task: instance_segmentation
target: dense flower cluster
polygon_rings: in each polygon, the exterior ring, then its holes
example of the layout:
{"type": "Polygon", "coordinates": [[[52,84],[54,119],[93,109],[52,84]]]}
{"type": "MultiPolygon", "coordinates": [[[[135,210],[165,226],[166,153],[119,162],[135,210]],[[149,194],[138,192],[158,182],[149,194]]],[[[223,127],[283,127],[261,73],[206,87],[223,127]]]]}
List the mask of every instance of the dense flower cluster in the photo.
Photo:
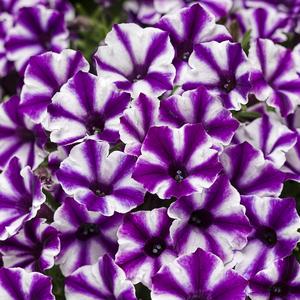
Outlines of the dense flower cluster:
{"type": "MultiPolygon", "coordinates": [[[[122,13],[127,12],[127,22],[114,24],[91,58],[83,56],[74,43],[75,10],[67,0],[0,0],[0,151],[0,300],[53,300],[61,295],[68,300],[126,300],[143,299],[145,292],[154,300],[259,300],[300,299],[300,268],[296,254],[300,240],[300,218],[297,212],[297,201],[287,187],[289,183],[299,184],[300,177],[300,1],[214,0],[125,0],[122,13]],[[18,78],[18,85],[12,94],[5,89],[4,82],[13,72],[18,78]]],[[[104,12],[115,5],[112,0],[95,1],[104,12]]]]}

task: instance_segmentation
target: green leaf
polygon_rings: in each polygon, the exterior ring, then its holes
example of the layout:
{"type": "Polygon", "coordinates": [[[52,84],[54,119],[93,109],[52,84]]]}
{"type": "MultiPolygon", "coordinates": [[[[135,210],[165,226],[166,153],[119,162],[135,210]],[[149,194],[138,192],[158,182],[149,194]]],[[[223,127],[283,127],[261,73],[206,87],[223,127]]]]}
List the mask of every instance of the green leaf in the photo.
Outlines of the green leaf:
{"type": "Polygon", "coordinates": [[[248,55],[250,47],[251,34],[251,30],[249,30],[244,34],[241,44],[243,49],[246,53],[248,55]]]}
{"type": "Polygon", "coordinates": [[[59,267],[55,265],[54,267],[46,271],[44,273],[52,278],[52,282],[53,288],[52,290],[54,295],[55,295],[56,300],[65,300],[64,285],[65,277],[63,276],[59,267]]]}

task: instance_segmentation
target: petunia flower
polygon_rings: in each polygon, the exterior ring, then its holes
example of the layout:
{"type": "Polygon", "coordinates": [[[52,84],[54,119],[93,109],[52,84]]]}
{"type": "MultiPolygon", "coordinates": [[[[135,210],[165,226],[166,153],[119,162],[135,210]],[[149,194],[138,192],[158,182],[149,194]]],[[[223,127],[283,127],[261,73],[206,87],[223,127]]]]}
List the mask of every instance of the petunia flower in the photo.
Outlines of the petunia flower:
{"type": "Polygon", "coordinates": [[[251,278],[249,282],[249,290],[248,295],[254,300],[285,299],[290,300],[295,300],[300,298],[300,267],[299,263],[293,255],[292,255],[284,259],[277,260],[275,263],[269,264],[268,268],[261,271],[251,278]]]}
{"type": "Polygon", "coordinates": [[[263,152],[255,148],[247,142],[231,146],[225,149],[220,158],[222,164],[225,172],[231,183],[239,192],[242,195],[273,196],[278,196],[281,192],[285,175],[269,161],[264,158],[263,152]]]}
{"type": "Polygon", "coordinates": [[[52,225],[60,232],[61,246],[61,251],[56,261],[60,266],[62,272],[66,277],[82,266],[96,263],[99,257],[107,253],[112,256],[114,256],[118,247],[116,233],[122,221],[122,215],[116,214],[110,217],[106,217],[97,212],[89,212],[84,205],[80,204],[71,198],[67,198],[63,203],[56,211],[54,215],[54,222],[52,225]]]}
{"type": "Polygon", "coordinates": [[[113,299],[124,300],[136,300],[135,293],[133,284],[127,279],[123,270],[115,264],[114,260],[106,254],[105,256],[99,258],[98,262],[92,265],[82,267],[70,275],[66,280],[66,284],[65,291],[67,300],[75,300],[79,299],[86,300],[92,300],[96,299],[101,300],[113,299]]]}
{"type": "Polygon", "coordinates": [[[186,75],[185,82],[183,85],[183,90],[188,90],[196,88],[200,85],[204,85],[212,94],[219,96],[223,104],[227,109],[240,110],[242,105],[247,103],[247,97],[251,89],[250,80],[250,65],[247,57],[239,43],[233,43],[226,41],[220,43],[213,41],[212,42],[202,43],[194,46],[194,50],[188,61],[191,69],[186,75]]]}
{"type": "Polygon", "coordinates": [[[85,205],[90,210],[100,212],[107,216],[111,216],[114,212],[125,213],[139,205],[143,202],[144,190],[140,184],[131,178],[136,159],[134,156],[127,155],[119,151],[114,151],[109,156],[109,144],[106,142],[99,142],[92,140],[88,140],[72,148],[69,156],[61,163],[60,168],[56,174],[60,183],[67,194],[74,196],[75,200],[85,205]]]}
{"type": "Polygon", "coordinates": [[[0,251],[2,255],[3,262],[5,267],[20,267],[28,271],[36,271],[40,272],[53,267],[55,257],[60,253],[60,243],[57,230],[51,226],[45,223],[46,219],[39,219],[37,218],[25,223],[23,228],[15,235],[6,240],[0,244],[0,251]]]}
{"type": "Polygon", "coordinates": [[[142,144],[148,132],[148,130],[158,122],[159,108],[160,103],[158,99],[154,97],[146,96],[145,94],[141,93],[138,98],[134,99],[131,103],[130,107],[125,110],[122,117],[120,119],[120,127],[119,131],[120,135],[120,138],[125,145],[124,153],[133,155],[138,156],[141,154],[140,151],[142,144]]]}
{"type": "Polygon", "coordinates": [[[175,49],[175,56],[173,63],[176,68],[176,84],[184,84],[181,73],[185,72],[189,67],[187,62],[194,49],[194,45],[196,45],[205,42],[216,41],[220,42],[232,39],[230,34],[223,25],[216,24],[215,18],[201,6],[199,4],[195,4],[190,7],[175,11],[174,13],[168,14],[160,19],[160,20],[155,26],[169,33],[171,40],[171,42],[175,49]]]}
{"type": "Polygon", "coordinates": [[[300,129],[299,118],[300,110],[296,109],[295,113],[288,116],[287,121],[288,126],[296,133],[297,138],[296,143],[293,148],[289,150],[289,151],[286,155],[286,161],[282,169],[287,175],[289,179],[297,181],[300,181],[300,129]]]}
{"type": "Polygon", "coordinates": [[[34,272],[30,273],[21,268],[0,268],[0,295],[1,299],[10,300],[35,300],[39,299],[48,300],[56,300],[52,292],[52,286],[50,277],[48,277],[40,273],[34,272]]]}
{"type": "Polygon", "coordinates": [[[248,237],[248,244],[241,252],[242,254],[238,263],[234,269],[248,279],[255,275],[258,272],[266,268],[268,265],[276,260],[289,256],[292,251],[296,246],[300,239],[300,233],[296,231],[300,226],[300,219],[297,213],[295,199],[291,198],[283,198],[285,199],[264,197],[250,196],[242,199],[242,203],[246,208],[246,214],[253,228],[252,232],[248,237]]]}
{"type": "Polygon", "coordinates": [[[12,62],[9,61],[7,57],[7,52],[5,46],[5,41],[9,30],[13,25],[13,19],[9,14],[3,13],[1,14],[0,15],[0,77],[3,77],[7,75],[12,68],[13,66],[12,62]]]}
{"type": "Polygon", "coordinates": [[[44,0],[1,0],[0,3],[0,12],[9,14],[13,16],[15,16],[21,8],[26,7],[35,6],[39,4],[42,4],[44,0]]]}
{"type": "Polygon", "coordinates": [[[265,39],[259,39],[251,44],[249,55],[249,59],[253,68],[251,75],[251,79],[253,92],[258,100],[265,101],[269,105],[276,108],[284,117],[293,112],[300,103],[299,101],[300,93],[300,79],[298,75],[292,55],[292,52],[282,46],[274,44],[271,40],[265,39]]]}
{"type": "Polygon", "coordinates": [[[57,143],[61,145],[65,145],[79,142],[90,136],[98,140],[105,140],[109,142],[117,142],[119,138],[120,117],[130,102],[130,94],[118,91],[113,84],[106,82],[91,74],[80,71],[61,88],[60,92],[55,95],[52,99],[52,103],[48,107],[49,120],[48,129],[51,133],[50,138],[52,142],[57,143]]]}
{"type": "Polygon", "coordinates": [[[181,256],[173,262],[173,263],[163,267],[153,279],[153,285],[151,295],[152,300],[162,300],[166,299],[171,300],[177,300],[186,299],[191,300],[202,299],[225,300],[245,300],[245,289],[247,285],[247,281],[233,270],[226,270],[221,260],[216,256],[199,248],[196,252],[188,255],[181,256]]]}
{"type": "Polygon", "coordinates": [[[0,104],[0,168],[2,170],[12,156],[18,157],[23,167],[24,166],[28,165],[34,169],[36,169],[46,156],[46,153],[43,148],[47,139],[46,133],[40,124],[35,124],[22,114],[20,107],[20,101],[19,97],[15,96],[10,99],[0,104]]]}
{"type": "Polygon", "coordinates": [[[174,50],[172,46],[167,32],[154,28],[142,28],[135,24],[116,24],[108,34],[105,40],[105,45],[99,47],[94,57],[98,76],[102,79],[106,79],[115,83],[118,88],[127,91],[131,93],[133,97],[137,97],[141,92],[148,95],[155,96],[159,96],[168,90],[172,90],[175,73],[175,69],[172,63],[174,56],[174,50]]]}
{"type": "Polygon", "coordinates": [[[247,245],[247,236],[250,232],[251,228],[245,213],[245,209],[240,203],[240,195],[231,185],[225,175],[220,177],[209,189],[205,189],[202,193],[195,193],[189,196],[183,197],[172,203],[168,211],[168,215],[175,220],[171,225],[170,232],[175,248],[180,254],[186,254],[194,252],[198,247],[202,249],[213,253],[219,257],[226,263],[232,260],[233,256],[233,250],[241,249],[247,245]]]}
{"type": "Polygon", "coordinates": [[[45,202],[46,198],[41,189],[41,185],[37,177],[32,172],[29,166],[22,169],[20,162],[15,156],[9,162],[4,170],[0,175],[0,187],[1,185],[0,194],[0,240],[5,240],[11,236],[15,235],[20,229],[26,221],[33,219],[36,215],[41,205],[45,202]]]}
{"type": "Polygon", "coordinates": [[[233,118],[231,113],[221,105],[222,104],[218,98],[209,94],[207,90],[202,86],[195,90],[184,92],[181,96],[177,95],[168,98],[160,101],[159,116],[159,124],[166,125],[178,128],[185,124],[195,124],[199,123],[202,124],[205,130],[210,137],[212,137],[214,144],[221,144],[228,145],[230,142],[235,132],[239,126],[239,123],[233,118]]]}
{"type": "Polygon", "coordinates": [[[22,111],[35,122],[38,123],[42,122],[45,118],[47,110],[47,106],[51,103],[51,99],[60,89],[63,84],[64,84],[80,70],[85,71],[89,71],[89,63],[86,61],[81,53],[67,48],[59,53],[49,52],[36,56],[32,57],[29,61],[24,77],[24,85],[21,92],[21,101],[22,111]]]}
{"type": "Polygon", "coordinates": [[[68,36],[69,34],[65,23],[64,16],[55,10],[45,8],[44,6],[39,5],[32,7],[23,7],[18,13],[13,28],[9,31],[6,43],[7,55],[9,60],[13,61],[17,70],[23,75],[27,64],[30,57],[40,54],[47,51],[59,52],[69,46],[68,36]]]}
{"type": "Polygon", "coordinates": [[[241,143],[245,141],[249,142],[255,147],[259,149],[263,152],[265,158],[273,163],[278,168],[282,167],[286,160],[286,154],[289,150],[293,148],[296,142],[296,133],[292,131],[286,126],[279,121],[278,118],[272,116],[272,114],[264,114],[262,117],[257,119],[246,125],[240,127],[235,136],[235,141],[241,143]]]}
{"type": "Polygon", "coordinates": [[[159,20],[162,15],[178,11],[179,9],[187,7],[192,5],[196,3],[200,4],[203,8],[218,19],[225,17],[228,13],[232,6],[232,0],[169,0],[131,0],[125,3],[125,9],[139,22],[145,24],[154,24],[159,20]]]}
{"type": "Polygon", "coordinates": [[[278,43],[286,41],[287,37],[287,33],[291,30],[292,23],[290,18],[282,12],[279,12],[275,9],[271,7],[269,8],[260,7],[253,9],[242,9],[236,13],[236,18],[238,22],[240,30],[243,35],[248,31],[251,30],[251,39],[263,38],[271,40],[278,43]]]}
{"type": "Polygon", "coordinates": [[[116,263],[125,271],[127,278],[131,280],[134,284],[141,282],[148,287],[151,287],[152,278],[162,266],[171,262],[177,257],[177,253],[174,251],[172,242],[169,233],[169,231],[172,220],[168,217],[166,208],[159,208],[151,211],[141,211],[129,214],[124,217],[124,220],[118,232],[118,238],[119,248],[116,257],[116,263]]]}
{"type": "Polygon", "coordinates": [[[218,160],[218,151],[211,149],[212,143],[209,137],[204,130],[201,124],[187,124],[178,129],[162,126],[153,127],[149,130],[141,150],[142,155],[138,159],[133,174],[133,178],[143,184],[147,191],[151,193],[155,193],[162,199],[185,196],[209,187],[212,185],[221,169],[221,166],[218,160]]]}

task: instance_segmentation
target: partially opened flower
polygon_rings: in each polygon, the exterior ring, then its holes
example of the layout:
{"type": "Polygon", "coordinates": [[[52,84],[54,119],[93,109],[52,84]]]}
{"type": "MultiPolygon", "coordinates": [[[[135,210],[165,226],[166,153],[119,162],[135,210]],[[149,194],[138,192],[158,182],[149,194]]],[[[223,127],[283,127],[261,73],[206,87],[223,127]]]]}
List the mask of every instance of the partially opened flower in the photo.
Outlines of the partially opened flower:
{"type": "Polygon", "coordinates": [[[286,116],[294,111],[300,103],[300,79],[298,75],[292,55],[292,52],[282,46],[274,44],[271,40],[265,39],[257,39],[257,41],[252,43],[249,54],[249,59],[253,67],[253,70],[251,74],[251,80],[253,87],[253,92],[258,100],[266,101],[268,105],[276,108],[280,112],[282,116],[286,116]]]}
{"type": "Polygon", "coordinates": [[[47,137],[45,132],[40,124],[35,124],[22,114],[20,107],[20,100],[16,95],[10,99],[0,104],[0,168],[2,170],[12,156],[18,157],[23,167],[24,166],[28,165],[34,169],[37,168],[47,155],[43,148],[46,142],[47,137]]]}
{"type": "Polygon", "coordinates": [[[187,299],[191,300],[202,299],[225,300],[245,300],[245,290],[247,283],[245,279],[232,270],[226,270],[222,262],[218,257],[211,253],[198,249],[197,251],[191,254],[182,256],[175,260],[173,263],[163,267],[153,279],[153,286],[151,295],[153,300],[176,300],[187,299]]]}
{"type": "Polygon", "coordinates": [[[175,58],[173,62],[176,68],[177,73],[176,76],[177,78],[176,83],[182,83],[180,79],[180,73],[185,71],[185,69],[189,67],[187,62],[194,49],[194,45],[205,42],[214,41],[220,42],[226,40],[231,40],[231,36],[227,30],[223,25],[216,24],[214,17],[206,11],[203,7],[198,4],[192,6],[181,10],[178,10],[161,18],[155,26],[167,32],[170,34],[171,42],[175,49],[175,58]]]}
{"type": "Polygon", "coordinates": [[[55,10],[45,8],[44,6],[38,5],[38,6],[22,8],[18,13],[14,26],[9,32],[6,43],[7,54],[9,59],[15,63],[16,69],[22,73],[24,73],[27,63],[31,56],[37,55],[47,51],[59,52],[68,47],[69,43],[68,38],[68,32],[65,23],[64,16],[55,10]]]}
{"type": "Polygon", "coordinates": [[[1,243],[0,244],[0,251],[2,255],[3,262],[5,267],[20,267],[28,271],[36,271],[40,272],[53,267],[55,257],[60,253],[60,243],[57,230],[51,226],[45,223],[46,219],[39,219],[37,218],[25,223],[24,226],[17,234],[1,243]]]}
{"type": "Polygon", "coordinates": [[[238,121],[233,118],[231,113],[221,105],[222,104],[218,98],[209,94],[207,90],[202,86],[197,89],[192,91],[188,91],[182,94],[182,96],[173,96],[167,99],[161,100],[159,111],[159,118],[160,124],[166,125],[178,128],[185,124],[194,124],[201,123],[208,135],[212,137],[214,144],[220,144],[228,145],[230,142],[236,130],[239,126],[238,121]]]}
{"type": "Polygon", "coordinates": [[[167,32],[154,28],[142,28],[135,24],[116,24],[107,36],[105,40],[106,45],[99,47],[94,57],[97,69],[98,76],[102,79],[107,79],[115,83],[118,88],[129,92],[136,98],[141,92],[148,95],[159,96],[168,90],[172,90],[175,73],[175,69],[172,63],[174,56],[174,50],[172,46],[167,32]]]}
{"type": "Polygon", "coordinates": [[[268,268],[261,271],[251,278],[249,282],[249,290],[248,295],[254,300],[284,299],[291,300],[295,300],[300,298],[300,265],[295,256],[292,255],[286,258],[278,260],[271,264],[269,264],[268,268]]]}
{"type": "Polygon", "coordinates": [[[13,64],[8,60],[7,56],[7,52],[5,48],[5,41],[9,30],[13,25],[13,20],[11,16],[7,14],[2,13],[1,15],[0,13],[0,77],[6,76],[8,73],[12,68],[13,64]]]}
{"type": "Polygon", "coordinates": [[[153,193],[157,193],[160,198],[170,198],[173,196],[178,197],[185,196],[209,187],[212,185],[221,169],[221,166],[218,160],[218,151],[211,149],[212,143],[209,137],[204,130],[201,124],[195,124],[193,125],[187,124],[178,129],[172,128],[166,126],[152,127],[148,133],[141,149],[142,155],[139,157],[133,173],[133,178],[143,184],[147,191],[153,193]]]}
{"type": "Polygon", "coordinates": [[[125,271],[127,278],[131,280],[134,284],[141,282],[148,287],[151,287],[152,278],[162,266],[173,261],[177,256],[170,238],[169,231],[172,220],[168,217],[166,208],[160,208],[150,211],[142,211],[129,214],[124,217],[124,221],[118,232],[118,238],[119,248],[116,257],[116,263],[125,271]]]}
{"type": "Polygon", "coordinates": [[[29,61],[24,77],[24,85],[21,92],[21,101],[22,111],[34,121],[38,123],[44,120],[47,111],[47,107],[51,102],[51,98],[60,90],[61,86],[65,83],[79,71],[89,71],[89,65],[81,53],[70,49],[66,49],[59,53],[49,52],[36,56],[32,57],[29,61]]]}
{"type": "Polygon", "coordinates": [[[248,238],[248,244],[242,251],[241,261],[236,265],[235,269],[246,278],[250,278],[276,260],[289,256],[300,240],[300,233],[296,231],[300,228],[300,219],[297,213],[295,199],[291,198],[283,198],[285,199],[253,196],[251,197],[243,198],[242,203],[246,208],[246,213],[253,228],[251,233],[248,238]]]}
{"type": "Polygon", "coordinates": [[[224,106],[228,109],[240,110],[242,104],[246,104],[248,94],[251,88],[250,81],[250,66],[247,57],[239,43],[233,43],[226,41],[220,43],[213,41],[196,45],[195,44],[194,51],[190,57],[188,63],[192,70],[186,75],[185,82],[183,85],[183,89],[187,90],[196,88],[200,85],[203,85],[207,88],[215,95],[219,96],[224,106]]]}
{"type": "Polygon", "coordinates": [[[269,161],[264,159],[263,152],[255,148],[247,142],[229,147],[221,154],[220,159],[225,172],[231,183],[239,192],[242,195],[274,196],[280,194],[282,189],[283,183],[285,177],[284,173],[279,170],[269,161]]]}
{"type": "Polygon", "coordinates": [[[52,287],[50,278],[40,273],[34,272],[30,273],[21,268],[0,268],[0,295],[1,299],[10,300],[35,300],[39,299],[48,300],[55,300],[55,298],[51,291],[52,287]]]}
{"type": "Polygon", "coordinates": [[[241,143],[245,141],[249,142],[254,146],[262,151],[266,159],[274,163],[274,165],[278,168],[282,167],[286,160],[286,154],[289,150],[293,148],[296,142],[297,134],[289,129],[276,118],[271,115],[265,115],[255,120],[245,126],[241,126],[237,132],[235,136],[235,140],[241,143]]]}
{"type": "Polygon", "coordinates": [[[133,100],[130,107],[124,111],[123,115],[120,120],[120,127],[119,131],[122,142],[126,144],[124,152],[129,154],[138,156],[141,154],[140,151],[142,144],[150,127],[155,125],[158,121],[159,107],[160,103],[158,99],[153,97],[147,96],[143,94],[140,94],[139,97],[133,100]]]}
{"type": "Polygon", "coordinates": [[[79,142],[90,136],[98,140],[105,140],[109,142],[117,142],[119,138],[119,134],[120,118],[124,110],[128,105],[130,101],[130,94],[118,91],[113,84],[106,82],[91,74],[80,71],[62,87],[61,91],[52,98],[52,104],[48,105],[49,123],[47,127],[51,133],[50,138],[52,142],[57,143],[61,145],[65,145],[79,142]]]}
{"type": "Polygon", "coordinates": [[[34,218],[41,205],[45,202],[46,198],[41,189],[41,185],[37,177],[32,172],[29,166],[22,169],[21,165],[18,159],[14,156],[9,162],[4,170],[0,175],[0,184],[1,188],[0,193],[0,240],[5,240],[18,232],[25,222],[34,218]]]}
{"type": "Polygon", "coordinates": [[[254,9],[243,9],[237,12],[237,16],[236,17],[239,24],[239,28],[241,29],[241,33],[244,35],[247,31],[251,30],[251,39],[262,38],[269,39],[273,41],[278,43],[286,41],[287,37],[287,33],[291,30],[291,19],[283,13],[279,12],[272,8],[268,8],[261,7],[254,9]]]}
{"type": "Polygon", "coordinates": [[[114,261],[110,256],[106,255],[99,258],[98,262],[92,265],[82,267],[70,275],[66,280],[66,300],[77,300],[79,299],[84,300],[106,300],[110,299],[127,300],[135,300],[135,290],[133,285],[126,277],[124,272],[114,261]]]}
{"type": "Polygon", "coordinates": [[[69,156],[61,163],[59,171],[56,173],[59,180],[66,193],[74,197],[79,202],[85,205],[89,210],[98,211],[105,215],[109,216],[115,212],[125,213],[139,205],[143,202],[144,190],[142,186],[131,177],[136,160],[134,156],[127,155],[119,151],[114,151],[109,156],[109,144],[106,142],[99,142],[92,140],[88,140],[72,148],[69,156]]]}
{"type": "Polygon", "coordinates": [[[54,222],[52,225],[60,232],[61,246],[61,251],[56,262],[59,264],[63,274],[67,276],[82,266],[96,263],[99,257],[107,253],[108,254],[113,257],[118,249],[117,240],[117,231],[122,221],[122,215],[116,214],[110,217],[106,217],[97,212],[89,212],[84,205],[80,204],[71,198],[67,198],[61,206],[56,211],[54,215],[54,222]]]}
{"type": "Polygon", "coordinates": [[[169,208],[168,213],[171,218],[175,219],[170,229],[171,236],[176,250],[181,254],[193,253],[197,248],[201,248],[205,250],[213,253],[222,259],[226,263],[233,259],[233,250],[242,249],[247,243],[247,236],[250,232],[251,228],[245,213],[245,209],[240,203],[240,195],[231,185],[225,176],[220,176],[212,186],[201,193],[195,193],[189,196],[183,197],[174,202],[169,208]]]}

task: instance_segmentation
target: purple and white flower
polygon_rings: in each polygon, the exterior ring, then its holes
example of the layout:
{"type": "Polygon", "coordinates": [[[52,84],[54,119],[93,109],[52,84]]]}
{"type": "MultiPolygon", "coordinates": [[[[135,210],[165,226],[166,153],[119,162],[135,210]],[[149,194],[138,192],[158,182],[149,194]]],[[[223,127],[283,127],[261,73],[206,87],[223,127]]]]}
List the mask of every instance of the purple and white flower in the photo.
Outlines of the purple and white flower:
{"type": "Polygon", "coordinates": [[[170,128],[166,126],[153,127],[149,130],[141,150],[142,154],[138,159],[133,174],[133,178],[143,184],[148,192],[155,193],[162,199],[185,196],[200,191],[204,188],[210,187],[216,179],[218,174],[221,170],[221,166],[218,160],[218,151],[211,149],[212,143],[201,124],[187,124],[178,129],[170,128]]]}
{"type": "Polygon", "coordinates": [[[114,151],[109,156],[109,144],[106,142],[99,142],[92,140],[88,140],[72,148],[69,156],[61,163],[60,168],[57,172],[57,177],[66,193],[74,197],[75,200],[85,205],[90,210],[100,212],[107,216],[111,216],[114,212],[125,213],[139,205],[143,202],[144,190],[140,184],[131,178],[136,159],[134,156],[127,155],[119,151],[114,151]]]}
{"type": "Polygon", "coordinates": [[[261,271],[251,278],[249,282],[249,290],[248,295],[254,300],[284,299],[291,300],[295,300],[300,298],[300,267],[299,263],[293,255],[292,255],[284,259],[278,260],[274,263],[269,265],[268,268],[261,271]]]}
{"type": "Polygon", "coordinates": [[[141,282],[148,287],[151,287],[152,278],[162,266],[171,262],[177,257],[177,253],[174,251],[172,242],[169,233],[169,231],[172,220],[168,217],[166,208],[160,208],[150,211],[142,211],[126,215],[122,224],[118,232],[118,238],[119,248],[116,257],[116,263],[125,271],[127,278],[131,280],[134,284],[141,282]]]}
{"type": "Polygon", "coordinates": [[[143,142],[147,133],[151,126],[156,125],[158,121],[159,109],[160,101],[156,98],[140,94],[139,97],[133,100],[130,107],[124,111],[123,115],[120,119],[120,127],[119,131],[121,141],[126,144],[124,152],[133,155],[138,156],[141,154],[140,150],[143,142]]]}
{"type": "Polygon", "coordinates": [[[273,196],[278,196],[281,192],[285,177],[284,173],[279,170],[269,161],[264,158],[263,152],[255,148],[247,142],[244,143],[228,147],[223,152],[220,157],[221,162],[223,165],[224,170],[232,185],[238,190],[241,195],[273,196]]]}
{"type": "Polygon", "coordinates": [[[293,112],[300,103],[300,79],[298,75],[291,51],[279,45],[274,44],[271,40],[265,39],[257,39],[257,41],[252,43],[249,54],[249,59],[252,65],[253,69],[251,74],[252,90],[258,100],[265,101],[269,105],[276,108],[284,117],[293,112]]]}
{"type": "Polygon", "coordinates": [[[275,198],[251,196],[242,198],[242,203],[246,208],[246,214],[253,228],[252,232],[248,237],[248,244],[241,252],[240,260],[234,269],[248,279],[255,275],[258,272],[266,268],[268,265],[276,260],[289,256],[300,240],[300,233],[296,231],[300,228],[300,218],[297,213],[295,199],[291,198],[275,198]]]}
{"type": "Polygon", "coordinates": [[[192,69],[186,74],[185,82],[183,85],[183,90],[188,90],[196,88],[200,85],[204,85],[212,94],[219,96],[223,104],[227,109],[240,110],[242,104],[246,104],[248,100],[247,97],[251,89],[250,80],[250,65],[247,57],[239,43],[233,43],[226,41],[220,43],[213,41],[212,42],[202,43],[194,46],[194,52],[191,54],[188,63],[192,69]]]}
{"type": "Polygon", "coordinates": [[[66,300],[92,300],[96,299],[101,300],[113,299],[124,300],[136,300],[135,293],[133,284],[127,279],[123,270],[117,266],[113,259],[107,255],[102,256],[104,257],[99,258],[98,262],[92,265],[82,267],[70,275],[66,280],[66,300]]]}
{"type": "Polygon", "coordinates": [[[39,4],[43,4],[44,0],[0,0],[0,12],[3,13],[12,14],[10,15],[15,16],[21,8],[35,6],[39,4]]]}
{"type": "Polygon", "coordinates": [[[135,98],[141,93],[153,96],[159,96],[168,90],[172,90],[175,73],[175,69],[172,63],[174,56],[174,51],[167,32],[154,28],[142,28],[135,24],[116,24],[106,37],[104,46],[99,47],[94,57],[98,76],[102,79],[106,79],[115,83],[118,88],[130,92],[135,98]]]}
{"type": "Polygon", "coordinates": [[[198,247],[202,249],[213,253],[222,259],[226,263],[232,260],[233,256],[233,250],[240,250],[246,246],[247,242],[247,236],[250,232],[251,228],[245,213],[245,209],[240,203],[240,195],[231,185],[225,175],[220,177],[209,189],[205,190],[201,193],[195,193],[189,196],[183,197],[172,203],[168,211],[169,216],[175,220],[170,229],[170,233],[176,250],[181,254],[186,254],[194,252],[198,247]]]}
{"type": "Polygon", "coordinates": [[[81,53],[70,49],[65,49],[61,53],[49,52],[36,56],[32,57],[29,61],[24,78],[24,85],[21,92],[21,101],[22,111],[31,118],[34,122],[39,123],[44,120],[47,110],[47,106],[51,103],[51,99],[60,89],[63,84],[64,84],[80,70],[85,71],[89,71],[89,63],[84,58],[81,53]]]}
{"type": "Polygon", "coordinates": [[[23,228],[15,235],[6,240],[0,244],[0,251],[2,254],[3,263],[5,267],[20,267],[28,271],[36,271],[40,272],[53,267],[55,257],[60,253],[60,243],[57,230],[51,226],[46,224],[44,219],[37,219],[37,218],[25,223],[23,228]]]}
{"type": "Polygon", "coordinates": [[[20,162],[15,156],[9,162],[4,170],[0,175],[0,184],[1,188],[0,193],[0,240],[5,240],[18,232],[25,222],[34,218],[39,210],[41,205],[45,202],[46,198],[41,189],[41,185],[37,177],[34,175],[29,166],[22,169],[20,162]]]}
{"type": "Polygon", "coordinates": [[[23,74],[25,70],[28,61],[32,56],[40,54],[47,51],[59,52],[68,47],[69,43],[68,38],[69,34],[65,23],[64,16],[57,11],[45,8],[44,6],[39,5],[34,7],[23,7],[18,13],[13,28],[9,31],[6,43],[6,47],[8,59],[14,62],[16,69],[23,74]]]}
{"type": "Polygon", "coordinates": [[[191,254],[182,256],[175,260],[173,263],[163,267],[153,279],[153,286],[151,295],[153,300],[161,300],[202,299],[225,300],[245,300],[245,290],[247,283],[245,279],[232,270],[226,270],[222,262],[218,257],[211,253],[198,249],[197,251],[191,254]]]}
{"type": "Polygon", "coordinates": [[[80,204],[71,198],[67,198],[61,206],[56,211],[54,215],[54,222],[52,225],[60,232],[61,246],[61,251],[56,261],[59,264],[63,274],[67,276],[82,266],[96,263],[99,257],[105,254],[109,254],[113,258],[118,248],[117,239],[117,231],[122,221],[122,215],[116,214],[110,217],[106,217],[97,212],[89,212],[84,205],[80,204]]]}
{"type": "Polygon", "coordinates": [[[243,36],[247,31],[251,30],[251,39],[255,39],[260,38],[269,39],[273,41],[278,43],[286,41],[287,37],[287,33],[291,30],[291,19],[284,14],[272,8],[266,8],[261,7],[254,9],[243,9],[237,12],[236,17],[243,36]]]}
{"type": "Polygon", "coordinates": [[[22,114],[20,107],[20,100],[16,95],[10,99],[0,104],[0,168],[2,170],[12,156],[18,157],[23,167],[28,165],[34,169],[37,168],[47,155],[43,148],[47,140],[47,137],[45,132],[40,124],[35,124],[22,114]]]}
{"type": "Polygon", "coordinates": [[[35,272],[30,273],[21,268],[0,268],[0,295],[1,299],[10,300],[17,300],[15,299],[24,300],[35,300],[39,299],[48,300],[55,300],[55,298],[51,291],[52,287],[50,278],[42,274],[35,272]]]}
{"type": "Polygon", "coordinates": [[[218,98],[209,94],[207,90],[202,86],[195,90],[184,92],[180,97],[179,95],[173,96],[167,99],[161,100],[159,111],[159,122],[160,124],[178,128],[186,124],[194,124],[201,123],[208,135],[212,137],[214,144],[219,144],[228,145],[239,125],[238,121],[234,119],[229,111],[222,106],[222,104],[218,98]]]}
{"type": "Polygon", "coordinates": [[[265,113],[262,117],[255,120],[249,124],[240,127],[235,136],[235,140],[240,143],[246,141],[250,143],[255,147],[259,149],[263,152],[265,159],[266,159],[274,163],[274,165],[278,168],[282,167],[286,160],[286,154],[289,150],[293,148],[296,142],[297,137],[296,133],[290,130],[275,117],[274,118],[271,114],[267,115],[265,113]]]}
{"type": "Polygon", "coordinates": [[[56,93],[52,99],[52,103],[48,107],[49,123],[47,127],[51,133],[50,138],[52,142],[64,145],[80,142],[90,136],[98,140],[105,140],[113,143],[119,140],[120,117],[130,102],[130,93],[119,92],[113,84],[102,80],[91,74],[80,71],[61,88],[60,92],[56,93]]]}
{"type": "Polygon", "coordinates": [[[0,15],[0,77],[5,77],[12,68],[13,64],[8,60],[7,56],[7,52],[5,46],[5,41],[9,30],[13,25],[13,20],[11,16],[7,14],[3,13],[1,14],[0,15]]]}
{"type": "Polygon", "coordinates": [[[182,84],[182,77],[181,73],[186,71],[189,67],[187,62],[194,49],[194,45],[206,42],[214,41],[221,42],[227,40],[231,40],[231,35],[223,25],[216,24],[215,18],[210,14],[201,6],[198,4],[193,5],[193,6],[176,11],[163,17],[155,26],[169,33],[171,40],[171,42],[175,49],[175,57],[173,63],[175,65],[177,73],[176,76],[176,83],[182,84]]]}

